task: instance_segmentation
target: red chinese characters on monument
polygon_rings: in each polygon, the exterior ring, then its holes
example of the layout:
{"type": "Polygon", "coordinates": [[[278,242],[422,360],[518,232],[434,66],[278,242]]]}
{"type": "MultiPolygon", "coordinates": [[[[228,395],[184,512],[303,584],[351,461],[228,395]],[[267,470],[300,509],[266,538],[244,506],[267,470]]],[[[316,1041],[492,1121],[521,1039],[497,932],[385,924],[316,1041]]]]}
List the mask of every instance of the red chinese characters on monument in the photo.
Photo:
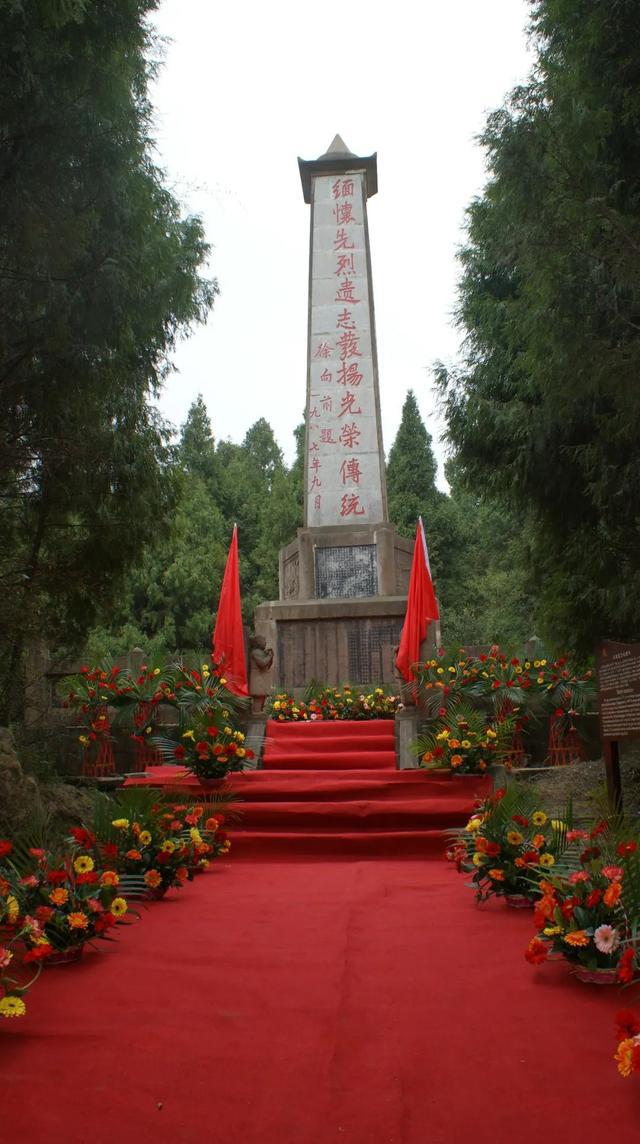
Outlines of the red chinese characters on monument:
{"type": "MultiPolygon", "coordinates": [[[[311,503],[316,512],[326,511],[327,495],[339,519],[366,517],[368,512],[365,456],[370,450],[361,417],[368,416],[370,425],[370,407],[367,402],[371,365],[368,346],[369,326],[369,309],[361,304],[365,296],[362,283],[367,281],[361,198],[361,177],[340,176],[328,182],[334,228],[332,245],[333,258],[330,272],[335,284],[330,295],[338,308],[334,313],[335,331],[323,324],[311,349],[312,359],[320,364],[325,358],[327,366],[315,375],[315,393],[309,407],[309,428],[315,423],[313,434],[315,449],[320,450],[321,465],[309,464],[308,491],[315,495],[311,503]],[[323,498],[315,492],[325,480],[323,498]]],[[[309,460],[313,455],[313,446],[309,445],[309,460]]]]}

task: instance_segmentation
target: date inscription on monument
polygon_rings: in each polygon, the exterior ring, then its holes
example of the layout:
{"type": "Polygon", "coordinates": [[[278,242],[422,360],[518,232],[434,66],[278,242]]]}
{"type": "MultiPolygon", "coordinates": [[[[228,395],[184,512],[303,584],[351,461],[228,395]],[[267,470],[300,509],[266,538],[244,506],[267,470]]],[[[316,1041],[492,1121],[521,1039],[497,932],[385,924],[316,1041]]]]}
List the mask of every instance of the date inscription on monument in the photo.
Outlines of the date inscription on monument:
{"type": "Polygon", "coordinates": [[[640,644],[625,644],[608,641],[602,644],[597,656],[600,717],[603,738],[609,740],[623,740],[640,736],[640,644]]]}

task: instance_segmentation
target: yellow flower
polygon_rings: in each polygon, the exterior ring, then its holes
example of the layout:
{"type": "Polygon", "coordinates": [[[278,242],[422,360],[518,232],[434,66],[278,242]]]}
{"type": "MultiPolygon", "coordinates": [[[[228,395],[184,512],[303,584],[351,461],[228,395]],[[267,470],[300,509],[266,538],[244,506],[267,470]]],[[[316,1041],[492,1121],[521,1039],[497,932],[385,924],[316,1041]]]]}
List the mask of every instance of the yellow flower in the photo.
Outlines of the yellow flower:
{"type": "Polygon", "coordinates": [[[497,738],[497,734],[492,728],[488,728],[486,731],[486,737],[490,739],[494,739],[497,738]]]}
{"type": "Polygon", "coordinates": [[[194,731],[190,729],[183,733],[182,738],[185,739],[190,739],[193,741],[195,740],[195,736],[194,731]]]}
{"type": "Polygon", "coordinates": [[[542,659],[540,662],[540,666],[543,667],[547,665],[547,661],[546,659],[542,659]]]}
{"type": "Polygon", "coordinates": [[[472,817],[466,825],[465,830],[469,832],[473,832],[480,829],[483,820],[479,817],[472,817]]]}
{"type": "MultiPolygon", "coordinates": [[[[232,735],[232,728],[228,726],[225,726],[223,730],[225,735],[232,735]]],[[[294,712],[297,712],[297,709],[294,708],[294,712]]]]}
{"type": "Polygon", "coordinates": [[[220,683],[223,687],[224,686],[227,684],[227,680],[225,677],[221,677],[223,678],[220,678],[220,683]]]}
{"type": "Polygon", "coordinates": [[[471,743],[468,739],[464,739],[461,743],[461,747],[464,749],[468,749],[471,747],[471,743]]]}
{"type": "Polygon", "coordinates": [[[156,676],[160,674],[160,668],[155,668],[153,671],[153,675],[156,676]]]}
{"type": "Polygon", "coordinates": [[[129,819],[125,818],[119,818],[112,821],[112,826],[119,830],[123,830],[128,828],[130,824],[129,819]]]}
{"type": "Polygon", "coordinates": [[[531,821],[533,825],[537,826],[541,826],[545,824],[548,820],[547,815],[542,811],[535,811],[531,816],[531,821]]]}
{"type": "Polygon", "coordinates": [[[10,923],[15,922],[19,915],[20,910],[18,901],[12,894],[6,897],[6,904],[7,918],[10,923]]]}
{"type": "Polygon", "coordinates": [[[515,669],[515,673],[517,674],[521,674],[523,669],[522,668],[521,666],[516,666],[515,669]]]}
{"type": "Polygon", "coordinates": [[[116,897],[111,904],[110,911],[115,918],[122,917],[127,912],[128,908],[126,900],[121,897],[116,897]]]}
{"type": "Polygon", "coordinates": [[[273,704],[274,711],[275,710],[279,710],[281,706],[281,704],[279,701],[275,701],[273,704]]]}
{"type": "Polygon", "coordinates": [[[546,852],[541,854],[539,860],[539,864],[545,867],[549,868],[555,864],[555,858],[550,852],[546,852]]]}
{"type": "Polygon", "coordinates": [[[523,841],[523,836],[520,832],[516,831],[509,831],[507,834],[507,841],[510,845],[517,846],[521,845],[523,841]]]}
{"type": "Polygon", "coordinates": [[[87,746],[88,745],[90,741],[87,735],[79,735],[78,740],[83,746],[87,746]]]}
{"type": "Polygon", "coordinates": [[[443,740],[448,739],[450,735],[450,731],[448,729],[444,729],[436,735],[436,740],[443,740]]]}
{"type": "Polygon", "coordinates": [[[244,748],[240,747],[239,747],[236,752],[236,756],[239,758],[243,758],[246,754],[246,750],[244,748]]]}
{"type": "Polygon", "coordinates": [[[144,830],[140,832],[138,837],[138,841],[140,845],[145,846],[150,843],[152,838],[151,834],[148,830],[144,830]]]}
{"type": "Polygon", "coordinates": [[[191,841],[197,844],[202,842],[202,838],[200,833],[197,828],[191,828],[190,835],[191,841]]]}
{"type": "Polygon", "coordinates": [[[476,852],[473,856],[472,861],[474,865],[478,866],[482,865],[485,860],[485,856],[480,852],[476,852]]]}
{"type": "Polygon", "coordinates": [[[0,1015],[4,1018],[11,1018],[24,1016],[27,1007],[20,997],[12,996],[5,996],[0,1001],[0,1015]]]}
{"type": "Polygon", "coordinates": [[[456,673],[456,668],[452,666],[451,665],[448,669],[449,673],[454,674],[456,673]]]}
{"type": "Polygon", "coordinates": [[[94,861],[89,855],[79,855],[74,861],[74,870],[79,874],[90,872],[94,869],[94,861]]]}
{"type": "Polygon", "coordinates": [[[162,845],[162,851],[170,854],[175,852],[176,848],[176,844],[172,840],[168,839],[162,845]]]}
{"type": "Polygon", "coordinates": [[[438,667],[437,670],[437,674],[444,674],[444,670],[442,667],[438,667]]]}
{"type": "Polygon", "coordinates": [[[554,936],[558,934],[562,933],[562,927],[556,925],[554,926],[549,926],[544,928],[543,933],[546,936],[554,936]]]}

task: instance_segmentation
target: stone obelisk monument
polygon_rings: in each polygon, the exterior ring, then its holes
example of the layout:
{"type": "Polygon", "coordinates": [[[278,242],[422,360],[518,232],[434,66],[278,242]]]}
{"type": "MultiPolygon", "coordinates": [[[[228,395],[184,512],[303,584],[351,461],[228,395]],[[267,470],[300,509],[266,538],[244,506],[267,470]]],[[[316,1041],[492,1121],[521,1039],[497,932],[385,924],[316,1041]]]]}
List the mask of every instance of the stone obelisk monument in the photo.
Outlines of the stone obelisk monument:
{"type": "Polygon", "coordinates": [[[280,600],[257,607],[256,630],[274,648],[274,683],[287,689],[302,688],[313,679],[333,686],[348,681],[358,685],[394,681],[394,654],[404,617],[413,543],[400,538],[388,522],[367,210],[367,200],[377,192],[377,156],[360,157],[350,152],[338,135],[326,153],[314,161],[298,160],[304,198],[311,208],[305,464],[305,517],[295,541],[282,550],[280,558],[280,600]]]}

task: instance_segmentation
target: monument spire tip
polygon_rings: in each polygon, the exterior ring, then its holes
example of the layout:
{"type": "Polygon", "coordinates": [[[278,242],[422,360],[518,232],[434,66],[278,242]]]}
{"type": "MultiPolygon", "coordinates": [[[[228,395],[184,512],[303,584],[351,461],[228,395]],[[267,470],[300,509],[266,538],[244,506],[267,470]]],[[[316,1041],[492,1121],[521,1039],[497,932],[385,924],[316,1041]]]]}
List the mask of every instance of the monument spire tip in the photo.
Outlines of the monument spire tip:
{"type": "Polygon", "coordinates": [[[325,154],[320,158],[326,158],[334,156],[341,156],[356,157],[354,153],[350,151],[340,135],[336,134],[325,154]]]}

